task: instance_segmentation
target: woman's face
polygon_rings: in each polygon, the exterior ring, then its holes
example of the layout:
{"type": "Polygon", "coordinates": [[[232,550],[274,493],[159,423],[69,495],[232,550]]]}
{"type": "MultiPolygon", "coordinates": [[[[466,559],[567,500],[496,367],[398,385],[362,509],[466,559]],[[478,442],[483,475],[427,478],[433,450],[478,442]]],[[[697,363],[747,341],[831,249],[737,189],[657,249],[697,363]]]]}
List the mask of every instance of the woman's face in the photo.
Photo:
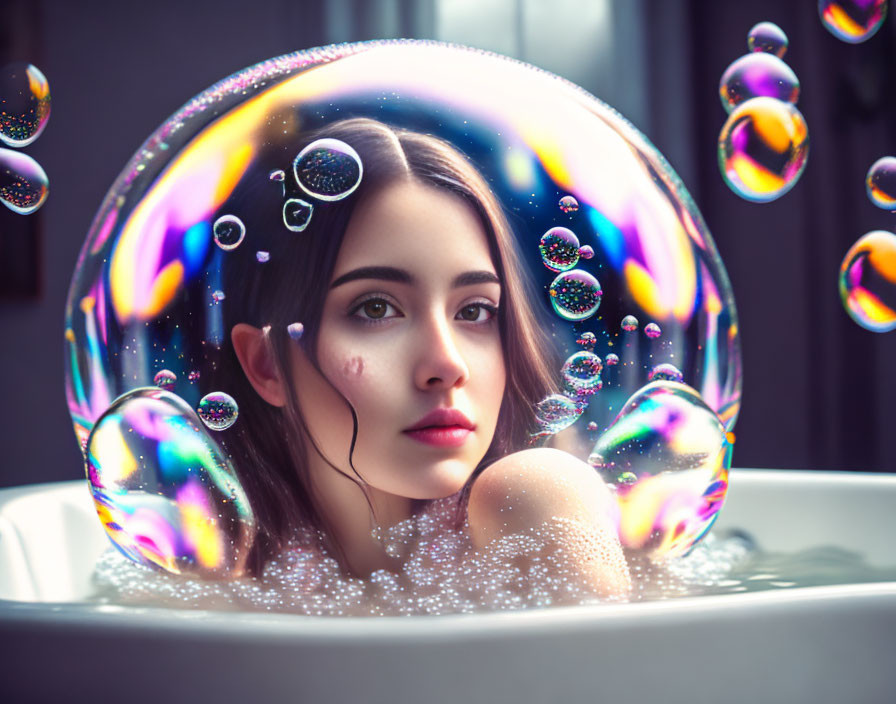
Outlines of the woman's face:
{"type": "Polygon", "coordinates": [[[354,478],[349,461],[353,422],[341,393],[357,412],[358,433],[352,461],[361,479],[376,490],[408,498],[431,499],[450,495],[461,488],[485,454],[493,438],[505,385],[505,369],[497,318],[501,289],[489,252],[485,231],[474,211],[463,200],[449,192],[409,180],[387,186],[359,205],[349,223],[326,296],[316,351],[324,380],[296,346],[293,356],[298,402],[311,434],[326,459],[354,478]]]}

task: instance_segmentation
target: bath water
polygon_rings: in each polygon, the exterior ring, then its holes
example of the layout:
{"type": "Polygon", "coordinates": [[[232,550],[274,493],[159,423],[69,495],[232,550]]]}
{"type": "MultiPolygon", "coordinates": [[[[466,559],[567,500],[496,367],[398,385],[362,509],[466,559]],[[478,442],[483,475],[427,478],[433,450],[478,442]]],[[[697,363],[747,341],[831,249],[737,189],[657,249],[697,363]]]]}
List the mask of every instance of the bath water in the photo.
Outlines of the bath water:
{"type": "Polygon", "coordinates": [[[896,565],[884,568],[868,565],[860,554],[833,547],[820,546],[795,553],[765,553],[746,533],[715,531],[685,556],[664,564],[654,564],[646,558],[626,555],[633,591],[624,598],[607,585],[583,575],[576,566],[585,554],[598,565],[613,560],[608,541],[572,521],[558,520],[523,534],[505,537],[479,553],[472,549],[466,530],[456,529],[456,496],[433,502],[423,513],[377,534],[387,553],[404,564],[401,573],[379,570],[365,579],[347,576],[325,548],[322,536],[311,531],[299,536],[266,566],[260,577],[218,581],[168,574],[135,564],[110,547],[95,566],[93,602],[176,608],[263,611],[325,616],[430,615],[539,608],[566,605],[631,602],[828,585],[896,581],[896,565]]]}

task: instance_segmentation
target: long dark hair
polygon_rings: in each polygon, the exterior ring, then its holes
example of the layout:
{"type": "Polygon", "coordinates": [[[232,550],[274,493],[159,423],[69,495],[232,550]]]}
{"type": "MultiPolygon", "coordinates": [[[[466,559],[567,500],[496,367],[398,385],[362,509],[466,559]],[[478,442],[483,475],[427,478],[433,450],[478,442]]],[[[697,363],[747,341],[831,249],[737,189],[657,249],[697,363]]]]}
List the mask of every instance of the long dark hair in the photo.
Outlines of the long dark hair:
{"type": "MultiPolygon", "coordinates": [[[[465,487],[460,506],[464,511],[472,480],[491,462],[530,444],[536,402],[555,390],[553,379],[558,369],[551,344],[528,304],[534,298],[515,248],[513,235],[499,203],[479,172],[450,144],[433,136],[391,127],[365,117],[341,121],[291,142],[279,167],[288,171],[293,155],[316,139],[333,137],[350,145],[360,156],[364,171],[358,190],[340,201],[316,202],[309,226],[303,232],[290,232],[282,221],[285,182],[269,181],[266,174],[257,176],[226,203],[229,212],[239,215],[247,227],[246,243],[222,258],[222,276],[227,298],[222,318],[227,336],[237,322],[270,328],[266,336],[273,361],[288,390],[287,403],[282,409],[264,402],[250,385],[230,344],[224,344],[209,374],[213,382],[236,398],[240,408],[239,422],[222,439],[256,516],[259,534],[247,567],[257,575],[265,563],[302,526],[325,531],[324,521],[310,493],[307,461],[314,443],[297,402],[289,348],[296,343],[287,334],[287,325],[300,321],[305,326],[301,343],[310,361],[320,373],[316,350],[323,305],[342,241],[356,206],[384,186],[408,178],[453,193],[469,204],[481,221],[487,236],[491,258],[503,289],[498,321],[507,379],[493,441],[465,487]],[[270,261],[261,264],[256,258],[256,250],[270,251],[270,261]]],[[[353,416],[357,437],[357,417],[346,399],[353,416]]]]}

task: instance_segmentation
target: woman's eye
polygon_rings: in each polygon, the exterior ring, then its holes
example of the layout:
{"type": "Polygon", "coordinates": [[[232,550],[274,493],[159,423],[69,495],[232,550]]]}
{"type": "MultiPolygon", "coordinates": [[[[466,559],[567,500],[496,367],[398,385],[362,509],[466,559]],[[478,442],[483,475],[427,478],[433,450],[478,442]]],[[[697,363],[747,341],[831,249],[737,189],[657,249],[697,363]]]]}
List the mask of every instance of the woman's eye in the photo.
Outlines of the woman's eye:
{"type": "Polygon", "coordinates": [[[394,312],[394,307],[385,300],[378,298],[372,298],[363,302],[352,311],[352,314],[365,320],[380,320],[389,317],[396,317],[393,315],[386,315],[391,308],[394,312]]]}
{"type": "Polygon", "coordinates": [[[498,310],[493,306],[482,303],[475,303],[463,307],[458,314],[461,319],[472,322],[485,322],[493,317],[498,310]]]}

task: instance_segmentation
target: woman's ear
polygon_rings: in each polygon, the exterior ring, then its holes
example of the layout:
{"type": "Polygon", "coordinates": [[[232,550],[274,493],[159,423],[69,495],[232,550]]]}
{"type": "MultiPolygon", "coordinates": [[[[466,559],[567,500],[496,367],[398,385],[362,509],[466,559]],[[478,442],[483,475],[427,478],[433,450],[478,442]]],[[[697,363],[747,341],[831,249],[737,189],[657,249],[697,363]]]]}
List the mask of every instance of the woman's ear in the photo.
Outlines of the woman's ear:
{"type": "Polygon", "coordinates": [[[286,405],[286,397],[284,385],[277,371],[266,336],[265,331],[240,322],[231,330],[231,339],[234,349],[244,373],[255,390],[267,403],[279,407],[286,405]]]}

